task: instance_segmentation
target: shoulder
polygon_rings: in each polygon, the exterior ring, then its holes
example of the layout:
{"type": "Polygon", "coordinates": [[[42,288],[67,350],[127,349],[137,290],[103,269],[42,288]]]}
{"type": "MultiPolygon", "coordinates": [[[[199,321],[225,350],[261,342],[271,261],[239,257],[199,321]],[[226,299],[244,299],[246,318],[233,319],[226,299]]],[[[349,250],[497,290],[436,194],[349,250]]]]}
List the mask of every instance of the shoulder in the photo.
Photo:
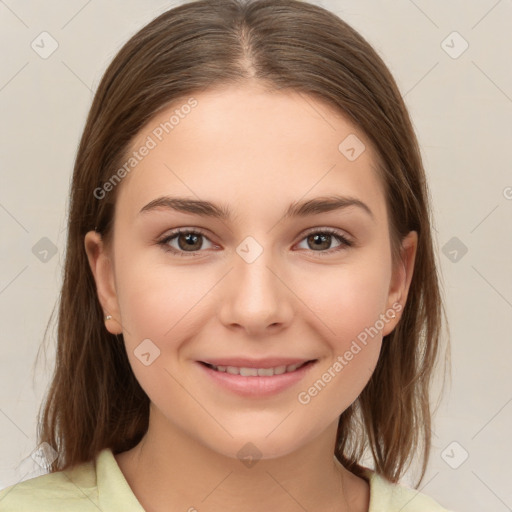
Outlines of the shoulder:
{"type": "Polygon", "coordinates": [[[98,491],[96,481],[95,462],[87,462],[63,471],[45,474],[19,482],[0,491],[0,511],[5,512],[47,512],[68,511],[72,510],[77,512],[98,510],[98,491]]]}
{"type": "Polygon", "coordinates": [[[370,486],[370,503],[369,512],[450,512],[430,497],[404,485],[399,483],[393,483],[378,474],[374,470],[366,469],[365,474],[370,486]]]}
{"type": "Polygon", "coordinates": [[[5,512],[92,512],[118,510],[125,512],[145,512],[132,492],[118,465],[110,448],[105,448],[98,453],[93,461],[85,462],[66,470],[41,475],[18,483],[0,491],[0,511],[5,512]]]}

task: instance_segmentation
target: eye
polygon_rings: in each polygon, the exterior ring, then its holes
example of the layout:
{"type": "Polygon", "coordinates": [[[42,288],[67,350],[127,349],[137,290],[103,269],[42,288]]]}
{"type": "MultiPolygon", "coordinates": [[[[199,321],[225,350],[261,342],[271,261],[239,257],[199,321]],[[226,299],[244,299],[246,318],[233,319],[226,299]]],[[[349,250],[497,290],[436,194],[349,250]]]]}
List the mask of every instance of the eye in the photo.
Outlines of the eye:
{"type": "MultiPolygon", "coordinates": [[[[180,256],[187,256],[189,252],[191,256],[195,256],[198,251],[203,248],[203,239],[208,240],[205,234],[198,230],[192,229],[178,229],[157,243],[162,246],[164,250],[171,252],[180,256]],[[177,244],[177,246],[171,244],[177,244]]],[[[212,246],[214,245],[210,242],[209,242],[212,246]]]]}
{"type": "Polygon", "coordinates": [[[347,248],[353,246],[353,242],[351,241],[339,231],[329,228],[317,229],[317,230],[309,232],[304,239],[307,245],[306,249],[310,249],[314,252],[319,252],[322,256],[334,253],[347,248]],[[337,241],[338,245],[332,249],[330,249],[331,244],[333,241],[337,241]],[[329,250],[322,250],[327,249],[329,250]]]}

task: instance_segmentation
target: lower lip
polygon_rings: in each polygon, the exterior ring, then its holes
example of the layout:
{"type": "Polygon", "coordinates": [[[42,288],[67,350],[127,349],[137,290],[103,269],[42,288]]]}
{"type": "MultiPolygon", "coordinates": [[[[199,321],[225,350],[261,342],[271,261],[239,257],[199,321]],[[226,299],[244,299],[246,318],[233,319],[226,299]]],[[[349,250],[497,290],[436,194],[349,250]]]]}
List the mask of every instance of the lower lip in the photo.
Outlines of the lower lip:
{"type": "Polygon", "coordinates": [[[309,371],[316,363],[314,360],[292,372],[288,372],[280,375],[268,376],[244,376],[231,374],[214,370],[201,363],[197,362],[200,368],[215,382],[221,386],[239,395],[247,397],[263,397],[275,395],[293,386],[302,380],[309,371]]]}

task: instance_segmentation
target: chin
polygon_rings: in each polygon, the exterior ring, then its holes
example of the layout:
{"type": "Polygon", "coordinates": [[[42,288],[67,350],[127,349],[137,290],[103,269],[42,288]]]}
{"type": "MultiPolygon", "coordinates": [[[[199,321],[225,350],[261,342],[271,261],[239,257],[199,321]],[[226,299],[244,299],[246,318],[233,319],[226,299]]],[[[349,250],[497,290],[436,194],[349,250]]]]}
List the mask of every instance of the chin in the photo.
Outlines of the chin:
{"type": "Polygon", "coordinates": [[[228,429],[233,437],[223,436],[215,440],[211,443],[205,443],[211,449],[224,456],[231,458],[240,460],[242,462],[245,460],[269,460],[284,457],[298,450],[312,440],[312,433],[306,436],[304,426],[301,425],[291,429],[289,424],[287,428],[275,421],[271,428],[258,429],[254,428],[246,428],[238,433],[234,430],[228,429]]]}

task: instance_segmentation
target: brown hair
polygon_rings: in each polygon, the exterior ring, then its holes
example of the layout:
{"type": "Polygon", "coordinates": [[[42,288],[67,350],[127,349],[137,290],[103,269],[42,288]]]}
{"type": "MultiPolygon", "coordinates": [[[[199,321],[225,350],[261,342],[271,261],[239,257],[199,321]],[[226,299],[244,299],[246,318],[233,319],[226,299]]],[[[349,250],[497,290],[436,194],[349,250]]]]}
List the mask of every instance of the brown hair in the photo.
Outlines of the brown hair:
{"type": "Polygon", "coordinates": [[[440,350],[443,307],[431,234],[429,196],[418,144],[405,104],[387,67],[363,37],[338,17],[323,8],[298,0],[203,0],[186,3],[163,13],[133,36],[121,49],[103,76],[91,106],[76,157],[70,196],[67,248],[59,310],[55,371],[39,421],[38,442],[48,442],[59,454],[49,468],[52,473],[92,459],[106,446],[116,454],[136,446],[148,428],[149,400],[130,368],[123,341],[105,330],[102,311],[84,247],[84,235],[95,228],[108,243],[111,234],[117,187],[101,200],[94,198],[93,191],[107,182],[122,163],[134,137],[156,113],[177,100],[209,88],[255,80],[278,89],[287,89],[315,96],[346,115],[362,129],[376,149],[387,202],[394,262],[398,261],[401,238],[414,229],[419,236],[414,273],[402,318],[392,333],[385,337],[377,368],[357,400],[340,415],[335,452],[336,457],[349,470],[361,476],[361,460],[370,447],[377,472],[395,483],[409,466],[420,447],[421,483],[427,466],[431,443],[431,416],[430,391],[433,373],[440,350]]]}

